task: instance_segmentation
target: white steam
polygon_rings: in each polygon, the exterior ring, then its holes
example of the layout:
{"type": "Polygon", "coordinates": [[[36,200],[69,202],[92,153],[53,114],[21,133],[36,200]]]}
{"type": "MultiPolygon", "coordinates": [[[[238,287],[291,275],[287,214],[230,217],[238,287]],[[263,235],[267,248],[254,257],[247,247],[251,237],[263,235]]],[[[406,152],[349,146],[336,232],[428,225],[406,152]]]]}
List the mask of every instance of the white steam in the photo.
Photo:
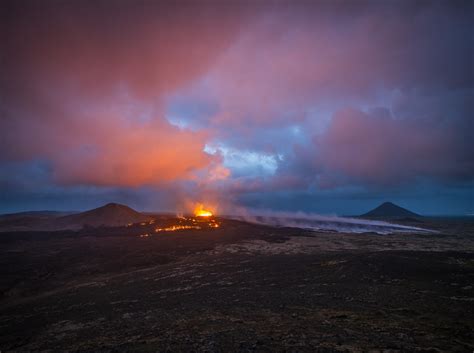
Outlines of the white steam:
{"type": "Polygon", "coordinates": [[[417,227],[394,224],[387,222],[335,216],[325,216],[300,212],[284,212],[239,210],[238,214],[230,217],[230,218],[251,223],[261,224],[279,227],[290,227],[306,229],[318,231],[327,231],[349,233],[365,233],[370,232],[380,234],[405,233],[411,232],[422,233],[433,232],[433,231],[417,227]]]}

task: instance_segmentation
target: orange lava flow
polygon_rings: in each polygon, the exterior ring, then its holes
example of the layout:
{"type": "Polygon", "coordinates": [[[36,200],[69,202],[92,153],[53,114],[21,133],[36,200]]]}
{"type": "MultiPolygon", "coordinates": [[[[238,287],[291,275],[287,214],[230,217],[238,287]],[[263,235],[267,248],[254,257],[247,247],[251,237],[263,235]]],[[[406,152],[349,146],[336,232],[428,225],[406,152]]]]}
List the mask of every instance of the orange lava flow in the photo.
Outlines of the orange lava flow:
{"type": "Polygon", "coordinates": [[[201,229],[201,227],[199,226],[178,225],[177,225],[173,225],[173,226],[162,228],[157,228],[156,227],[155,232],[165,232],[181,230],[188,229],[201,229]]]}

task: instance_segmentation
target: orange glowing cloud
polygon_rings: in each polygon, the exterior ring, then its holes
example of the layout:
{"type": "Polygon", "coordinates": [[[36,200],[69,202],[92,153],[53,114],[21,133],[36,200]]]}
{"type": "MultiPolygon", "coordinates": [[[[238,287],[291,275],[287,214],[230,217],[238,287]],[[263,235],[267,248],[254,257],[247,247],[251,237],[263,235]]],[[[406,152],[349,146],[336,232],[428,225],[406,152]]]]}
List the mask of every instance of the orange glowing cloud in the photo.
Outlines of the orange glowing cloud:
{"type": "Polygon", "coordinates": [[[15,15],[0,24],[0,37],[5,58],[0,69],[0,84],[3,100],[9,106],[4,108],[0,138],[0,159],[20,161],[43,160],[48,162],[54,181],[65,184],[112,186],[135,186],[160,183],[189,178],[198,170],[212,166],[212,172],[202,174],[215,179],[222,179],[228,176],[228,171],[220,167],[217,158],[203,152],[208,133],[180,129],[168,123],[164,111],[164,97],[207,72],[215,57],[230,44],[238,32],[241,9],[230,6],[215,6],[211,4],[176,6],[168,2],[156,1],[137,5],[132,2],[119,2],[108,8],[77,2],[47,3],[39,7],[33,3],[24,8],[10,9],[15,15]]]}
{"type": "Polygon", "coordinates": [[[59,181],[65,183],[82,183],[99,185],[137,186],[145,184],[155,184],[180,179],[186,179],[191,177],[193,171],[204,168],[211,163],[213,157],[203,152],[206,135],[202,133],[196,133],[180,130],[171,126],[163,125],[160,129],[150,126],[139,128],[128,129],[124,127],[116,127],[109,131],[103,131],[97,144],[97,149],[91,153],[79,154],[73,160],[60,156],[56,161],[55,177],[59,181]]]}

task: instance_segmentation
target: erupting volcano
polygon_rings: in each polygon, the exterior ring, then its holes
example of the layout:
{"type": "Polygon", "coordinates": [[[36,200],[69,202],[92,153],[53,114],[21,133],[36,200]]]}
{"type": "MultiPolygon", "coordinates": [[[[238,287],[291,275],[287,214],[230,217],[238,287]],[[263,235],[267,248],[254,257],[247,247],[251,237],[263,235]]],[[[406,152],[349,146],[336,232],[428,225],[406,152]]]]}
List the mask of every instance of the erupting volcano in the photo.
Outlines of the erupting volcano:
{"type": "Polygon", "coordinates": [[[194,211],[194,215],[197,217],[208,217],[213,216],[213,213],[210,211],[205,209],[203,204],[199,203],[198,203],[195,208],[194,211]]]}
{"type": "Polygon", "coordinates": [[[205,230],[213,228],[220,228],[220,223],[214,216],[213,212],[205,208],[202,203],[197,203],[194,208],[192,216],[177,215],[176,217],[169,216],[165,217],[158,217],[147,223],[141,223],[137,226],[140,231],[146,230],[148,232],[138,235],[141,237],[147,237],[154,233],[164,233],[180,231],[197,230],[205,230]]]}

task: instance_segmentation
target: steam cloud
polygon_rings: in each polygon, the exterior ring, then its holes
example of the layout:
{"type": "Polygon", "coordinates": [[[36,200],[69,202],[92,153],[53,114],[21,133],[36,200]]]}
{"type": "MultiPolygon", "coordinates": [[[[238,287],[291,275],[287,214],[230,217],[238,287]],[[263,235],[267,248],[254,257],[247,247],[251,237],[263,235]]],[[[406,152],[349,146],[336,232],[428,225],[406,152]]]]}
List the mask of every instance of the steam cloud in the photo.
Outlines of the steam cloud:
{"type": "Polygon", "coordinates": [[[390,223],[382,221],[365,220],[346,217],[330,216],[325,216],[300,212],[281,212],[265,211],[261,212],[253,211],[241,211],[240,215],[230,216],[234,219],[252,223],[281,227],[288,227],[305,229],[319,231],[327,231],[349,233],[374,233],[382,235],[396,233],[403,233],[414,232],[419,233],[434,232],[427,229],[390,223]]]}

